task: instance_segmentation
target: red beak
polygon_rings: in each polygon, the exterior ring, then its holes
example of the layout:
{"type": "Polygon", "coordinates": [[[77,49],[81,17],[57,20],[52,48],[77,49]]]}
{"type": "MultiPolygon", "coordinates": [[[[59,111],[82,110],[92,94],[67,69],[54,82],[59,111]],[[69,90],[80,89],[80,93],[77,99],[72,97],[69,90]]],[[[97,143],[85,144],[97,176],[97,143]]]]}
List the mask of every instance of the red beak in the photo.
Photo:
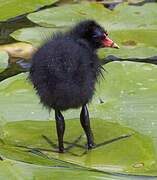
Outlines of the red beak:
{"type": "Polygon", "coordinates": [[[115,43],[108,37],[105,37],[102,41],[103,46],[106,47],[116,48],[119,49],[119,46],[115,43]]]}

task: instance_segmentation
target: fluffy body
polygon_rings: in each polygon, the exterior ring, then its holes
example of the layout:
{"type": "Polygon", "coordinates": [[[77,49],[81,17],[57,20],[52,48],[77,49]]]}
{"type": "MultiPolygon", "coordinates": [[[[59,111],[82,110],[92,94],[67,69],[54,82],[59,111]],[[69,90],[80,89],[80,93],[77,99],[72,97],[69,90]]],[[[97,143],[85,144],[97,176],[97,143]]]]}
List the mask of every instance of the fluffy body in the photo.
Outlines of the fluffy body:
{"type": "Polygon", "coordinates": [[[57,33],[37,51],[33,57],[32,62],[30,73],[30,78],[38,95],[39,95],[41,102],[45,106],[50,109],[52,108],[54,109],[65,110],[71,108],[77,108],[90,102],[94,93],[96,80],[100,72],[101,67],[94,47],[92,47],[90,43],[84,39],[80,37],[74,32],[70,31],[72,32],[66,33],[57,33]]]}
{"type": "Polygon", "coordinates": [[[56,127],[58,139],[58,152],[61,153],[65,152],[68,148],[64,150],[64,136],[65,126],[64,117],[61,112],[62,111],[71,108],[77,108],[82,106],[80,117],[80,122],[83,129],[86,135],[87,139],[87,145],[88,149],[92,149],[95,145],[92,132],[90,125],[90,121],[89,116],[88,109],[86,105],[91,100],[95,90],[95,84],[100,73],[102,68],[96,54],[96,49],[102,47],[108,47],[119,48],[112,40],[108,38],[107,32],[98,24],[92,20],[86,20],[76,24],[69,32],[63,33],[58,33],[55,35],[38,50],[33,57],[32,61],[32,65],[30,71],[30,78],[43,105],[51,110],[53,108],[55,111],[56,127]]]}

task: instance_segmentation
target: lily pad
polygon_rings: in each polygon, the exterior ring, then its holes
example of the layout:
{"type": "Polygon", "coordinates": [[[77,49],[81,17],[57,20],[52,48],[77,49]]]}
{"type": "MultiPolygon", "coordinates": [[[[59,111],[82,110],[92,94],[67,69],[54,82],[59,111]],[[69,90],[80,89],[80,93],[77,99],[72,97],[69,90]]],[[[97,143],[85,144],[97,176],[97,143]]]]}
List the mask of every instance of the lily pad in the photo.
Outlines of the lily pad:
{"type": "MultiPolygon", "coordinates": [[[[138,161],[138,163],[134,165],[135,169],[137,168],[136,174],[155,174],[157,168],[155,164],[157,149],[157,132],[156,134],[157,122],[156,120],[157,114],[156,110],[157,106],[157,88],[156,84],[157,80],[157,67],[149,64],[135,63],[124,62],[120,63],[111,63],[105,66],[106,71],[104,74],[105,79],[102,78],[97,85],[97,90],[92,102],[89,107],[90,117],[102,119],[98,124],[107,124],[106,120],[110,121],[110,127],[110,131],[106,130],[106,139],[110,140],[109,136],[115,139],[115,133],[113,133],[114,129],[121,126],[113,124],[111,122],[120,123],[124,129],[124,134],[129,129],[124,127],[129,127],[143,134],[143,135],[137,133],[136,139],[132,143],[138,140],[137,147],[141,146],[143,150],[146,149],[147,155],[143,155],[141,159],[145,161],[146,167],[149,169],[141,171],[141,167],[143,166],[142,161],[138,161]],[[111,135],[107,134],[111,131],[111,135]],[[112,130],[111,126],[115,127],[112,130]],[[152,167],[150,166],[152,161],[152,167]]],[[[7,137],[7,133],[14,133],[16,134],[15,130],[19,129],[21,136],[17,135],[20,145],[25,145],[30,146],[29,141],[25,141],[32,135],[24,128],[31,126],[34,130],[37,126],[39,130],[35,139],[31,144],[40,146],[40,139],[43,144],[43,140],[39,132],[47,135],[52,141],[54,136],[53,133],[56,133],[56,130],[52,130],[52,136],[51,131],[46,126],[45,131],[42,128],[50,123],[49,127],[52,128],[52,122],[43,122],[41,121],[51,119],[48,114],[47,110],[43,109],[41,104],[39,104],[39,100],[27,78],[27,74],[20,74],[18,75],[0,82],[0,114],[1,134],[7,143],[7,144],[12,146],[18,143],[13,141],[14,138],[10,140],[11,137],[16,137],[11,134],[7,137]],[[5,138],[3,133],[7,128],[7,132],[5,138]],[[22,134],[28,134],[26,138],[22,136],[22,134]],[[23,121],[25,122],[12,122],[14,121],[23,121]],[[33,120],[27,122],[25,120],[33,120]],[[15,128],[19,125],[20,128],[15,128]],[[36,120],[38,122],[31,122],[36,120]],[[13,123],[6,123],[10,121],[13,123]],[[37,138],[39,141],[36,141],[37,138]]],[[[66,119],[79,118],[80,109],[77,110],[69,110],[64,113],[66,119]]],[[[67,129],[71,127],[69,122],[73,120],[66,120],[67,127],[66,131],[68,138],[74,138],[80,136],[78,135],[71,136],[69,132],[73,132],[67,129]]],[[[115,160],[113,164],[119,162],[117,158],[121,158],[116,154],[120,152],[115,151],[115,145],[113,142],[113,155],[115,152],[115,160]]],[[[77,131],[73,133],[79,133],[82,129],[77,127],[77,131]]],[[[99,129],[98,125],[94,124],[93,128],[99,129]]],[[[73,152],[82,153],[77,148],[73,152]]],[[[100,131],[96,130],[93,134],[102,133],[100,131]]],[[[130,168],[133,163],[127,160],[130,168]]],[[[106,161],[104,160],[108,165],[109,160],[106,156],[106,161]]],[[[136,172],[132,169],[128,169],[129,172],[136,172]]],[[[99,151],[93,149],[93,153],[96,151],[99,155],[99,151]]],[[[138,156],[140,158],[143,153],[140,152],[138,156]]],[[[109,153],[112,150],[104,151],[105,153],[109,153]]],[[[54,118],[54,114],[52,110],[51,116],[54,118]]],[[[8,157],[11,158],[11,156],[8,151],[8,157]]],[[[15,152],[14,158],[18,157],[15,152]]],[[[47,146],[43,145],[48,149],[48,142],[47,146]]],[[[84,142],[85,144],[85,139],[83,135],[84,142]]],[[[132,151],[134,149],[128,148],[132,151]]],[[[139,147],[138,153],[141,149],[139,147]]],[[[47,155],[51,157],[48,152],[47,155]]],[[[95,120],[91,122],[97,122],[95,120]]],[[[117,137],[120,134],[116,134],[117,137]]],[[[131,146],[135,148],[133,144],[131,146]]],[[[77,119],[76,123],[78,123],[77,119]]],[[[75,162],[79,162],[75,160],[75,162]]],[[[2,154],[2,147],[1,152],[2,154]]]]}
{"type": "Polygon", "coordinates": [[[155,153],[152,142],[148,137],[141,135],[130,129],[122,127],[119,125],[114,123],[110,123],[103,120],[97,119],[92,119],[92,127],[95,139],[96,147],[91,151],[87,151],[86,146],[86,138],[82,129],[83,128],[78,128],[80,124],[78,119],[73,119],[66,122],[67,127],[65,133],[65,148],[71,147],[66,153],[62,154],[52,151],[56,151],[56,146],[49,143],[50,140],[52,143],[57,144],[56,135],[55,121],[50,122],[46,121],[28,121],[14,122],[8,123],[1,128],[1,141],[5,143],[0,146],[0,154],[4,157],[17,160],[29,162],[30,163],[55,166],[61,166],[79,168],[86,169],[95,169],[106,172],[131,173],[131,174],[156,175],[155,169],[153,173],[152,167],[156,165],[155,162],[155,153]]]}
{"type": "Polygon", "coordinates": [[[11,0],[7,1],[5,0],[1,0],[0,7],[1,11],[0,12],[0,21],[6,21],[6,20],[14,17],[17,16],[31,12],[36,10],[46,5],[50,5],[58,1],[59,0],[46,0],[48,1],[42,0],[29,0],[25,1],[21,0],[11,0]]]}
{"type": "Polygon", "coordinates": [[[103,7],[103,5],[96,3],[83,3],[79,4],[65,5],[64,6],[46,9],[39,12],[29,14],[27,17],[32,21],[42,26],[49,27],[68,27],[81,20],[86,19],[95,19],[99,21],[104,17],[106,17],[107,18],[110,14],[110,10],[107,9],[103,7]]]}
{"type": "Polygon", "coordinates": [[[16,31],[11,34],[11,36],[15,39],[19,41],[22,41],[27,42],[33,44],[33,45],[38,47],[39,46],[52,36],[54,32],[55,32],[59,29],[55,28],[51,28],[39,27],[33,27],[29,28],[23,28],[16,31]]]}
{"type": "MultiPolygon", "coordinates": [[[[72,178],[78,180],[82,179],[83,180],[87,180],[85,179],[90,178],[92,180],[100,179],[102,178],[105,180],[117,180],[117,177],[113,176],[112,177],[107,174],[103,173],[89,171],[81,170],[78,169],[74,171],[74,169],[66,168],[62,167],[42,166],[30,164],[22,162],[15,161],[9,160],[8,159],[6,160],[0,161],[0,170],[1,168],[0,175],[1,179],[24,179],[28,180],[37,179],[43,179],[41,180],[48,179],[61,179],[64,177],[65,180],[68,180],[72,178]]],[[[126,180],[122,176],[120,180],[126,180]]],[[[128,180],[130,180],[132,179],[128,177],[128,180]]]]}
{"type": "Polygon", "coordinates": [[[125,3],[119,5],[113,10],[115,11],[111,11],[103,7],[103,5],[96,3],[81,3],[83,4],[71,5],[67,5],[59,7],[52,8],[37,12],[29,14],[27,17],[32,21],[43,26],[50,27],[55,27],[68,26],[72,25],[78,21],[85,19],[95,19],[110,31],[112,30],[125,29],[156,29],[157,25],[156,19],[157,15],[156,8],[157,8],[157,4],[155,3],[146,4],[141,7],[135,6],[130,6],[125,3]]]}
{"type": "Polygon", "coordinates": [[[126,30],[122,31],[112,31],[110,34],[110,35],[115,42],[120,46],[120,49],[115,49],[107,48],[99,50],[99,54],[100,58],[104,58],[110,55],[115,55],[115,56],[123,59],[134,58],[138,58],[143,59],[149,57],[156,56],[157,54],[157,46],[155,37],[157,36],[157,32],[154,30],[126,30]]]}
{"type": "Polygon", "coordinates": [[[8,53],[4,51],[0,51],[0,72],[4,70],[6,67],[7,69],[8,64],[8,60],[9,58],[8,53]]]}
{"type": "Polygon", "coordinates": [[[155,9],[157,8],[157,3],[146,3],[145,5],[141,6],[130,6],[126,4],[128,3],[122,3],[117,6],[116,7],[113,12],[112,17],[111,19],[107,19],[106,23],[109,27],[109,30],[120,30],[129,29],[127,30],[134,29],[154,29],[154,31],[157,27],[157,20],[156,22],[157,13],[155,9]]]}
{"type": "Polygon", "coordinates": [[[33,120],[35,119],[40,120],[45,120],[49,118],[49,114],[46,110],[45,112],[40,104],[39,106],[39,101],[37,96],[35,94],[31,85],[27,79],[27,75],[22,73],[22,74],[17,75],[0,82],[0,103],[0,108],[2,108],[0,114],[0,124],[4,123],[8,121],[25,120],[31,119],[33,120]]]}

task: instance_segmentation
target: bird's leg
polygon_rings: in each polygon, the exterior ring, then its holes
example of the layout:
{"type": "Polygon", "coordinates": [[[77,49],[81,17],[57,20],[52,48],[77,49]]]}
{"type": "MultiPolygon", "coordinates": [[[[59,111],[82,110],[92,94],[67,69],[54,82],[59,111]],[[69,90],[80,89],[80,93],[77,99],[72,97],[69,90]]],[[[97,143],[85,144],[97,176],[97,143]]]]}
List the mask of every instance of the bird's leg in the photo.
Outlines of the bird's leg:
{"type": "Polygon", "coordinates": [[[55,112],[56,126],[57,131],[58,139],[59,152],[62,153],[64,152],[63,138],[65,129],[65,125],[64,118],[60,111],[56,109],[55,112]]]}
{"type": "Polygon", "coordinates": [[[94,145],[93,136],[90,126],[90,122],[88,110],[86,105],[83,105],[82,108],[80,115],[80,121],[83,128],[87,137],[87,141],[88,149],[91,149],[94,145]]]}

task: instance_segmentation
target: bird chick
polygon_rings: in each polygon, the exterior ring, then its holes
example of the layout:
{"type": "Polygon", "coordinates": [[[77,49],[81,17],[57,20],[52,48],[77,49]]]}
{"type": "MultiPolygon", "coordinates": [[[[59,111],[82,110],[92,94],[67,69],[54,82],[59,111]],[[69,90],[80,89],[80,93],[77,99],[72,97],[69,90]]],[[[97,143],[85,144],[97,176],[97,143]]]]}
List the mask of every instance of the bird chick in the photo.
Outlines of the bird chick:
{"type": "Polygon", "coordinates": [[[71,29],[67,32],[64,33],[58,32],[43,45],[40,47],[33,57],[29,75],[30,79],[33,84],[42,104],[50,110],[53,109],[55,110],[56,127],[57,131],[59,152],[61,153],[64,152],[64,147],[63,138],[65,129],[65,125],[64,118],[61,112],[70,108],[75,108],[82,107],[80,115],[80,121],[83,128],[87,137],[87,143],[88,149],[91,149],[94,145],[93,137],[92,133],[87,105],[91,100],[95,90],[95,84],[101,72],[101,65],[97,55],[96,50],[101,47],[105,47],[118,48],[118,45],[113,42],[108,36],[107,32],[98,24],[93,20],[86,20],[77,24],[71,29]]]}

